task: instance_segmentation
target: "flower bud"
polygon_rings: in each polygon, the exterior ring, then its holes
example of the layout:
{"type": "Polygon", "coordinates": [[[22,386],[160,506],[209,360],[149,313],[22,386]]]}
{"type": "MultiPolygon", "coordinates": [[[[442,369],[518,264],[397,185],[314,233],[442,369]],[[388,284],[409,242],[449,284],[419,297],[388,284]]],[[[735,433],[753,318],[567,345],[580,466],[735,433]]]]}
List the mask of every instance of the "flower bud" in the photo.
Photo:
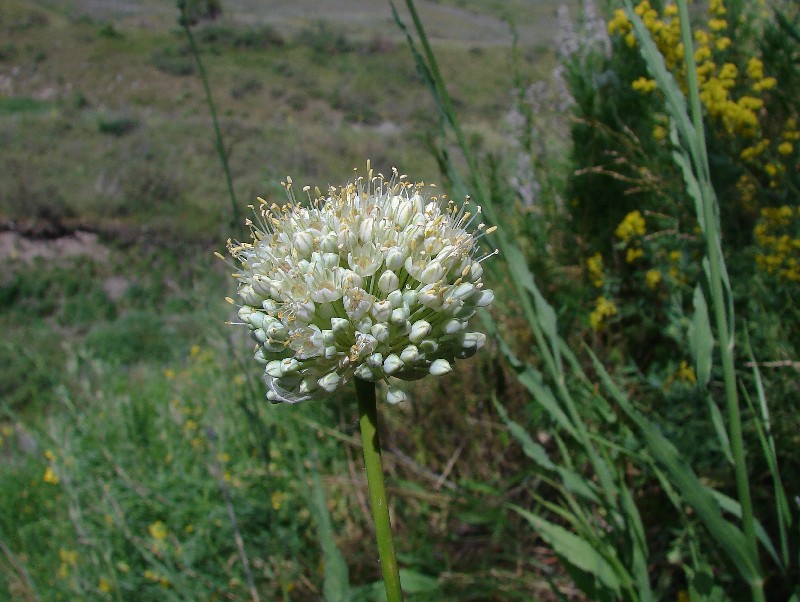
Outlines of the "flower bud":
{"type": "Polygon", "coordinates": [[[452,368],[450,364],[447,360],[441,358],[434,361],[431,365],[429,370],[432,375],[436,376],[440,376],[448,373],[452,371],[452,368]]]}
{"type": "Polygon", "coordinates": [[[413,324],[409,337],[411,341],[416,343],[420,341],[424,338],[430,333],[432,328],[429,322],[423,320],[419,320],[413,324]]]}
{"type": "Polygon", "coordinates": [[[340,376],[335,372],[330,372],[321,378],[317,381],[320,387],[324,389],[327,392],[331,393],[337,388],[340,381],[340,376]]]}
{"type": "Polygon", "coordinates": [[[409,364],[413,364],[417,362],[420,356],[418,349],[415,345],[409,345],[400,353],[400,358],[404,363],[409,364]]]}
{"type": "Polygon", "coordinates": [[[341,318],[336,317],[331,319],[331,324],[332,330],[335,334],[346,333],[350,328],[351,324],[349,320],[341,318]]]}
{"type": "Polygon", "coordinates": [[[476,303],[477,307],[484,307],[489,305],[494,299],[494,294],[492,290],[486,289],[481,292],[481,294],[476,303]]]}
{"type": "Polygon", "coordinates": [[[384,371],[389,375],[393,374],[401,370],[405,367],[405,363],[395,354],[391,354],[384,360],[383,367],[384,371]]]}
{"type": "Polygon", "coordinates": [[[390,388],[387,392],[387,402],[393,405],[401,402],[407,401],[408,396],[405,392],[398,388],[390,388]]]}
{"type": "Polygon", "coordinates": [[[399,279],[395,272],[388,269],[380,276],[378,283],[378,287],[381,292],[387,295],[399,288],[399,279]]]}
{"type": "Polygon", "coordinates": [[[387,270],[396,271],[402,267],[405,261],[405,254],[397,247],[391,247],[386,254],[385,263],[387,270]]]}
{"type": "Polygon", "coordinates": [[[370,331],[377,341],[381,343],[385,341],[389,338],[390,334],[390,328],[386,324],[381,322],[373,325],[370,331]]]}
{"type": "Polygon", "coordinates": [[[292,240],[295,250],[299,258],[306,258],[310,256],[313,249],[314,239],[313,235],[307,231],[294,233],[292,240]]]}
{"type": "Polygon", "coordinates": [[[444,274],[444,270],[439,262],[433,261],[424,268],[419,278],[423,284],[430,284],[440,281],[444,274]]]}

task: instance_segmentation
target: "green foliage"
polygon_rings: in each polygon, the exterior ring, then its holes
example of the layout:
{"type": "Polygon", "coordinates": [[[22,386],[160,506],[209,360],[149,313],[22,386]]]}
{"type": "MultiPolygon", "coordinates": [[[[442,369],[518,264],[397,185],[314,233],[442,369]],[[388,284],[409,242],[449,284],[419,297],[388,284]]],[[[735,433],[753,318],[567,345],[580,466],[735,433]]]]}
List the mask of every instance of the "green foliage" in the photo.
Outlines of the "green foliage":
{"type": "Polygon", "coordinates": [[[249,50],[265,50],[284,46],[285,40],[281,33],[274,28],[267,25],[259,27],[249,28],[238,27],[222,24],[208,24],[197,30],[197,38],[203,47],[218,52],[226,49],[249,50]]]}
{"type": "Polygon", "coordinates": [[[167,46],[154,52],[151,56],[151,62],[158,70],[169,75],[181,77],[192,75],[195,73],[195,65],[194,60],[190,54],[188,48],[176,48],[173,46],[167,46]]]}
{"type": "Polygon", "coordinates": [[[16,113],[37,112],[44,112],[50,110],[53,106],[51,103],[26,97],[9,96],[11,97],[0,97],[0,115],[8,115],[16,113]]]}
{"type": "Polygon", "coordinates": [[[98,121],[98,130],[102,133],[120,137],[130,133],[136,129],[139,125],[139,121],[132,117],[126,115],[112,116],[101,117],[98,121]]]}

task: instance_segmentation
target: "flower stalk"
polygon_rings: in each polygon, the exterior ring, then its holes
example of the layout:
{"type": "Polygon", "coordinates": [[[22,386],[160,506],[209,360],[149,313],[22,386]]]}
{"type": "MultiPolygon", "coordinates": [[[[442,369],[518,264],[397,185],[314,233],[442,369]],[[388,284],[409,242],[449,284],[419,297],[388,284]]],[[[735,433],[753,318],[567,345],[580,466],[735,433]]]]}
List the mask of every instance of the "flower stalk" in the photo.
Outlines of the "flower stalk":
{"type": "Polygon", "coordinates": [[[403,600],[398,568],[392,535],[381,458],[381,449],[377,423],[377,409],[375,384],[355,377],[356,396],[358,401],[359,419],[372,514],[379,553],[380,563],[388,602],[398,602],[403,600]]]}

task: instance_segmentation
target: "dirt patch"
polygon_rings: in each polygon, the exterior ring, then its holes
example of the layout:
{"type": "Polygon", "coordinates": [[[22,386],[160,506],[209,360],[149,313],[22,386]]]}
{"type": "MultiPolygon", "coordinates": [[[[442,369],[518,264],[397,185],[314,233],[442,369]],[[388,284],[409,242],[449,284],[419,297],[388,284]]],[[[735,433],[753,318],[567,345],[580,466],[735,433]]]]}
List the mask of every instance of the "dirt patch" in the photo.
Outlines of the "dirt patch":
{"type": "Polygon", "coordinates": [[[30,262],[37,258],[52,260],[64,257],[71,257],[87,255],[102,260],[109,258],[110,250],[99,242],[98,234],[82,231],[77,231],[54,238],[32,238],[13,231],[0,232],[0,261],[15,261],[30,262]]]}

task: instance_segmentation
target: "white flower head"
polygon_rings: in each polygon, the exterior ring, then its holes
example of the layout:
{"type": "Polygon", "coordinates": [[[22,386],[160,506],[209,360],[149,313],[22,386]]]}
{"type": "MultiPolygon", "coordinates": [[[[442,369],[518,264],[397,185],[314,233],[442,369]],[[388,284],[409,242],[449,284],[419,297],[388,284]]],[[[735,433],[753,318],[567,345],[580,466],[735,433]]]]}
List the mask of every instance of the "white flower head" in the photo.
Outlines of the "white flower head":
{"type": "MultiPolygon", "coordinates": [[[[394,169],[390,180],[374,174],[367,163],[367,174],[339,188],[334,188],[303,205],[296,200],[290,178],[283,184],[290,202],[280,207],[262,200],[251,227],[252,243],[227,242],[230,255],[241,263],[239,274],[240,319],[249,327],[257,344],[256,359],[264,365],[268,399],[274,402],[298,402],[335,391],[355,377],[374,382],[396,378],[407,380],[449,373],[455,359],[469,357],[484,343],[485,335],[465,331],[477,308],[490,304],[494,293],[483,287],[481,261],[492,254],[477,259],[478,239],[494,230],[481,224],[470,230],[481,209],[470,211],[469,199],[461,208],[443,197],[433,195],[423,183],[410,183],[394,169]]],[[[397,402],[406,398],[395,386],[389,387],[389,401],[397,402]]]]}

